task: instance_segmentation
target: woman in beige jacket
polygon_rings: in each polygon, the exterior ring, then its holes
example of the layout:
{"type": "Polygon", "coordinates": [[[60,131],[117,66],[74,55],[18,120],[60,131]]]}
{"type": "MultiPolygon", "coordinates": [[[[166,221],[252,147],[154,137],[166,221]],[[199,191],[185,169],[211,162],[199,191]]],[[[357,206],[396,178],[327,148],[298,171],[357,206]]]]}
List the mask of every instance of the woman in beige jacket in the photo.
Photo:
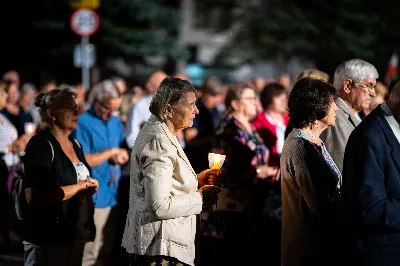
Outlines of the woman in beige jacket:
{"type": "Polygon", "coordinates": [[[150,109],[152,115],[142,128],[137,138],[132,151],[130,182],[130,195],[129,208],[122,245],[131,255],[131,261],[133,265],[194,265],[195,251],[196,215],[200,213],[204,204],[216,204],[218,188],[208,185],[219,171],[208,169],[197,175],[179,144],[175,134],[185,128],[192,126],[193,120],[198,111],[196,104],[196,91],[190,83],[181,79],[168,77],[160,85],[151,102],[150,109]]]}

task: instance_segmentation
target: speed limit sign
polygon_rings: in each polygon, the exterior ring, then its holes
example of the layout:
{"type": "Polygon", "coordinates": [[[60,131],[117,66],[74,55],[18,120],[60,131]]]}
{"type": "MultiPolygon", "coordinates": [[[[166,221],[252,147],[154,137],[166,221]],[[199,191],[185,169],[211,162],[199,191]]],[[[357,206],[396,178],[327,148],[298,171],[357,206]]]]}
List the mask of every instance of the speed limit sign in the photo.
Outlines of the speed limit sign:
{"type": "Polygon", "coordinates": [[[75,11],[72,15],[70,21],[70,26],[73,31],[78,35],[82,37],[88,37],[92,35],[98,30],[99,24],[99,17],[96,12],[90,9],[84,8],[75,11]]]}

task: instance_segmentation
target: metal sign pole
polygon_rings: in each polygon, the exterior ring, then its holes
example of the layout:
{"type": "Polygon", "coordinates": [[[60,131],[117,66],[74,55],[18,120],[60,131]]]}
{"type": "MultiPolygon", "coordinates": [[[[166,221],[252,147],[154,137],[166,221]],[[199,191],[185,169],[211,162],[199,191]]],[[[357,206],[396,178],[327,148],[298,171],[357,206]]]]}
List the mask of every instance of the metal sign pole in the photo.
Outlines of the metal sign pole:
{"type": "Polygon", "coordinates": [[[87,51],[89,43],[89,37],[82,37],[81,40],[82,66],[81,65],[82,71],[82,83],[86,92],[87,91],[90,89],[90,70],[88,62],[88,56],[87,51]]]}
{"type": "Polygon", "coordinates": [[[81,43],[80,52],[76,53],[81,55],[80,56],[81,61],[79,65],[79,58],[74,58],[74,62],[78,68],[80,65],[82,72],[82,84],[87,92],[90,88],[90,69],[94,62],[94,50],[93,46],[89,44],[89,36],[93,35],[98,29],[99,25],[99,17],[96,12],[90,9],[86,8],[82,8],[73,12],[71,16],[70,23],[70,27],[75,33],[81,37],[81,43]]]}

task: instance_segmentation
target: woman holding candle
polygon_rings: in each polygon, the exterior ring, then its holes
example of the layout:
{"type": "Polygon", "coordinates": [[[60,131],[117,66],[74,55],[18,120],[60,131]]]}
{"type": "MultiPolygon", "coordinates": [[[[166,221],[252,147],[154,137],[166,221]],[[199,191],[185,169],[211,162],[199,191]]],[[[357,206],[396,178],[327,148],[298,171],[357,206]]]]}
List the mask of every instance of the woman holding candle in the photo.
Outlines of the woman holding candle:
{"type": "Polygon", "coordinates": [[[175,136],[178,131],[193,126],[193,120],[198,111],[196,104],[196,89],[187,81],[176,78],[168,77],[162,81],[155,94],[150,105],[151,117],[143,126],[137,138],[132,151],[130,193],[129,208],[122,245],[130,255],[132,265],[144,266],[157,265],[194,265],[195,253],[196,215],[200,214],[203,205],[216,204],[219,188],[208,185],[210,176],[217,175],[220,171],[209,169],[196,174],[175,136]]]}
{"type": "Polygon", "coordinates": [[[226,157],[222,170],[221,179],[223,190],[220,196],[214,218],[222,223],[216,223],[217,229],[226,239],[227,254],[223,255],[223,259],[228,265],[229,259],[233,259],[232,264],[240,262],[244,265],[251,265],[250,260],[256,261],[257,249],[252,245],[256,235],[260,235],[259,223],[264,202],[261,195],[256,192],[259,181],[276,178],[277,167],[268,167],[269,151],[250,122],[256,115],[256,96],[255,89],[247,85],[238,84],[230,87],[227,92],[225,103],[229,113],[216,132],[217,148],[222,149],[226,157]]]}

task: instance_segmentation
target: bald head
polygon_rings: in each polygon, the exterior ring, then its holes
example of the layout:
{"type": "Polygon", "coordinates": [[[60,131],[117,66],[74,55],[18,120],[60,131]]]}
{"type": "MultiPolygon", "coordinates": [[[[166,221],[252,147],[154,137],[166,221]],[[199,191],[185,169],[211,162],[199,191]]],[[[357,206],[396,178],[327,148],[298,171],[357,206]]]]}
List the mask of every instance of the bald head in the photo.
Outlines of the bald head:
{"type": "Polygon", "coordinates": [[[158,87],[161,83],[167,76],[163,71],[157,71],[152,74],[147,81],[146,86],[147,89],[149,94],[154,95],[158,87]]]}

